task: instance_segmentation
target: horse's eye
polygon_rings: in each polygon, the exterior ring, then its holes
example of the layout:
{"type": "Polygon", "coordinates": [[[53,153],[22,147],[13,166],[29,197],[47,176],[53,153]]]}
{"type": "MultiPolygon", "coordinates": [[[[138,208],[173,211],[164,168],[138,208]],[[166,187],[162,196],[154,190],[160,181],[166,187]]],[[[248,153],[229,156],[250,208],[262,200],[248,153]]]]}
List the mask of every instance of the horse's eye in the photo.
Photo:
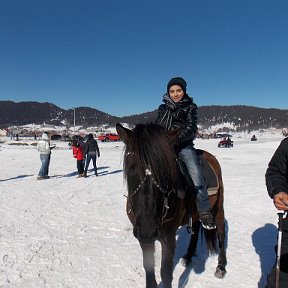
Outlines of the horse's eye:
{"type": "Polygon", "coordinates": [[[131,175],[131,174],[135,174],[135,165],[132,165],[128,167],[127,172],[127,173],[131,175]]]}
{"type": "Polygon", "coordinates": [[[127,174],[131,174],[135,173],[136,163],[133,159],[132,157],[129,157],[126,162],[126,168],[127,174]]]}

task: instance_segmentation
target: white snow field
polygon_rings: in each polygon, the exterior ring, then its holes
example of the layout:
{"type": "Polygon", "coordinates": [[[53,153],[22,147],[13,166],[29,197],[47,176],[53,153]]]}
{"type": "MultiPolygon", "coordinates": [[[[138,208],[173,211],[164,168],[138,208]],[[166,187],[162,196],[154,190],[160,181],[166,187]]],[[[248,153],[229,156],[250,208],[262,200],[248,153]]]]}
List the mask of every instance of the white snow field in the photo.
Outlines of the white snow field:
{"type": "MultiPolygon", "coordinates": [[[[0,287],[27,288],[94,288],[103,287],[132,288],[145,287],[145,277],[142,265],[142,253],[139,245],[132,233],[132,227],[125,213],[126,197],[126,184],[123,179],[122,169],[123,149],[123,142],[99,143],[101,156],[97,161],[100,177],[92,176],[92,169],[88,178],[77,178],[76,163],[66,142],[54,142],[57,146],[52,153],[50,172],[51,179],[36,181],[40,163],[39,154],[32,141],[20,141],[15,146],[13,140],[0,143],[0,287]]],[[[267,276],[274,261],[274,247],[277,235],[277,212],[266,190],[264,176],[268,163],[283,137],[279,134],[259,136],[257,142],[251,142],[250,137],[234,138],[234,148],[217,148],[218,139],[203,140],[197,139],[195,144],[197,148],[205,149],[216,156],[222,167],[225,192],[225,209],[227,224],[227,273],[224,279],[218,279],[213,276],[217,263],[217,255],[208,258],[201,244],[190,268],[184,268],[179,260],[184,253],[190,237],[183,228],[178,230],[173,287],[202,288],[260,288],[265,285],[267,276]]],[[[159,270],[160,262],[160,244],[156,245],[156,262],[157,282],[161,282],[159,270]]]]}

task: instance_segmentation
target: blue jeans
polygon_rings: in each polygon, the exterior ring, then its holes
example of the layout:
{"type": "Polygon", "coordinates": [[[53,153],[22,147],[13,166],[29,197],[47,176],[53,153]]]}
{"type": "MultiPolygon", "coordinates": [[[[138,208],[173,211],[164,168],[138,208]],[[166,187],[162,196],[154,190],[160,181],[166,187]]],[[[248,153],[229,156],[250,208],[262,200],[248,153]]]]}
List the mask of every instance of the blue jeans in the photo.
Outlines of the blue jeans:
{"type": "Polygon", "coordinates": [[[203,176],[198,157],[195,148],[192,146],[188,146],[180,151],[179,156],[179,158],[183,161],[187,168],[189,174],[192,180],[195,187],[196,193],[196,203],[199,213],[204,212],[210,210],[210,204],[208,198],[208,194],[206,185],[205,180],[203,176]]]}
{"type": "Polygon", "coordinates": [[[88,153],[86,157],[86,162],[85,169],[84,173],[87,174],[88,168],[91,160],[92,160],[95,173],[96,176],[97,174],[96,158],[96,152],[94,153],[88,153]]]}
{"type": "Polygon", "coordinates": [[[41,167],[39,171],[38,176],[43,177],[48,176],[49,170],[49,166],[50,162],[51,154],[47,155],[43,154],[40,154],[40,158],[42,165],[41,163],[41,167]]]}

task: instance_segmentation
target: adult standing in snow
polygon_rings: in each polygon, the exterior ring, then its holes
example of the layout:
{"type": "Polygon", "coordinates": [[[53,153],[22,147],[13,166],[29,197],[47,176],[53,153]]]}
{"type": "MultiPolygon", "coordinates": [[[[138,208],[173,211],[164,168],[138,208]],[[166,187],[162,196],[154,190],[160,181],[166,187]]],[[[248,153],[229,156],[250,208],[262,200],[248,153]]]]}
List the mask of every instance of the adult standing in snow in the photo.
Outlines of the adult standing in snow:
{"type": "Polygon", "coordinates": [[[202,172],[193,142],[196,137],[196,134],[198,130],[197,124],[198,118],[198,109],[192,98],[186,93],[187,82],[181,77],[177,77],[170,80],[167,85],[167,92],[164,94],[163,99],[164,104],[160,105],[158,109],[158,115],[156,122],[168,130],[179,129],[180,131],[175,144],[175,149],[181,159],[186,166],[189,174],[195,186],[196,194],[196,202],[199,213],[199,217],[203,227],[208,230],[215,229],[216,227],[209,202],[207,188],[202,172]]]}
{"type": "MultiPolygon", "coordinates": [[[[273,203],[278,210],[288,211],[288,138],[285,138],[279,145],[269,163],[268,168],[265,175],[266,179],[266,185],[269,196],[273,199],[273,203]]],[[[279,288],[288,288],[288,216],[281,221],[283,223],[282,230],[281,253],[279,256],[280,258],[280,264],[279,283],[279,288]]],[[[268,277],[267,285],[266,288],[276,288],[276,279],[277,261],[268,277]]]]}
{"type": "Polygon", "coordinates": [[[37,180],[49,179],[50,177],[48,176],[49,172],[49,168],[51,156],[51,150],[57,145],[50,146],[49,132],[44,132],[42,135],[41,139],[37,144],[37,149],[40,153],[41,167],[38,174],[37,180]]]}
{"type": "Polygon", "coordinates": [[[96,176],[98,176],[97,170],[96,161],[97,156],[100,157],[100,153],[97,141],[94,139],[93,134],[89,134],[86,142],[85,151],[84,155],[86,155],[86,161],[84,173],[84,177],[87,177],[87,173],[90,162],[92,159],[95,175],[96,176]]]}

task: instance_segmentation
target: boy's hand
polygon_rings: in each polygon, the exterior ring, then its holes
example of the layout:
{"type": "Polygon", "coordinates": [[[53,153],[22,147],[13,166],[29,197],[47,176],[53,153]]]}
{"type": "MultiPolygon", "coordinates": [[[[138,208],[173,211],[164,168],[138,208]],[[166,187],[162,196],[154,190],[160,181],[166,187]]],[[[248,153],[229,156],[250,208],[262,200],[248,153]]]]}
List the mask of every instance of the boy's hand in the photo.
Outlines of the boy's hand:
{"type": "Polygon", "coordinates": [[[279,210],[288,210],[288,194],[284,192],[280,192],[274,196],[273,200],[275,207],[279,210]]]}

